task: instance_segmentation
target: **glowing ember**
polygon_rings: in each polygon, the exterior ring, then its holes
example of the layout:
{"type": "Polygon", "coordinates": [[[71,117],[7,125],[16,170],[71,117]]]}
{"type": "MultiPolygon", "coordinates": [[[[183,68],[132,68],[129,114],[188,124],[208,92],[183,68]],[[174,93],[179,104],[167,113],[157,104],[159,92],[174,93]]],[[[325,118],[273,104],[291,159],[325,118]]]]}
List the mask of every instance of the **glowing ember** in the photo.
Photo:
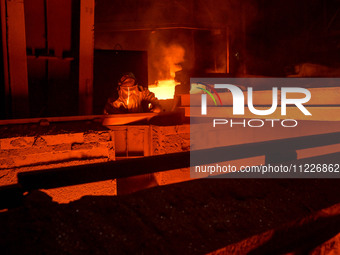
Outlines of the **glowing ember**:
{"type": "Polygon", "coordinates": [[[172,99],[174,98],[175,86],[179,83],[177,83],[173,80],[160,80],[155,84],[149,85],[149,90],[154,93],[157,98],[161,100],[168,99],[172,99]]]}

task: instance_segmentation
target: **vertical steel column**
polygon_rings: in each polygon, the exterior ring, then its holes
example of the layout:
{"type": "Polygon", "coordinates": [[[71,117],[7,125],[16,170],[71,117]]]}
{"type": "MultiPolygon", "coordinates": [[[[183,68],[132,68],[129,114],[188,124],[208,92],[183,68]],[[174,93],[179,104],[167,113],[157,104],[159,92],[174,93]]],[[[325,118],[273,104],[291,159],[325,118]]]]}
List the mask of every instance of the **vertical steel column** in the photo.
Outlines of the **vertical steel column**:
{"type": "Polygon", "coordinates": [[[93,66],[94,44],[94,14],[95,0],[80,0],[80,29],[79,52],[79,113],[83,115],[87,115],[92,114],[93,96],[93,66]]]}
{"type": "MultiPolygon", "coordinates": [[[[10,91],[12,102],[12,116],[16,118],[28,117],[29,113],[28,86],[27,67],[26,44],[25,24],[24,9],[24,0],[6,0],[7,22],[7,53],[8,59],[3,62],[8,61],[10,91]]],[[[6,37],[2,39],[6,41],[6,37]]]]}
{"type": "Polygon", "coordinates": [[[8,57],[7,36],[7,17],[6,4],[6,0],[0,0],[1,21],[2,39],[2,50],[3,54],[4,74],[5,97],[5,110],[6,108],[5,115],[7,117],[9,117],[10,113],[11,106],[10,103],[10,91],[9,78],[8,57]]]}

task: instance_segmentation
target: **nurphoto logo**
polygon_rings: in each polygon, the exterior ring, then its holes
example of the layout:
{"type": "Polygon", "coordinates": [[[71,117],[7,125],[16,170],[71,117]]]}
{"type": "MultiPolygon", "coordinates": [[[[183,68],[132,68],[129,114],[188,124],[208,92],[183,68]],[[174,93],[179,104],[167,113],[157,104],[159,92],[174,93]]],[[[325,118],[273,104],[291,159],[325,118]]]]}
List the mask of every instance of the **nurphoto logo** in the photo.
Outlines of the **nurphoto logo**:
{"type": "MultiPolygon", "coordinates": [[[[207,95],[209,95],[217,107],[217,103],[215,97],[208,89],[210,89],[217,97],[221,106],[223,106],[221,98],[216,89],[226,89],[230,91],[233,99],[233,115],[245,115],[245,95],[241,88],[235,85],[229,84],[218,84],[210,85],[199,83],[207,88],[196,87],[206,93],[201,94],[201,115],[208,115],[207,95]]],[[[281,90],[280,102],[281,110],[281,116],[287,116],[287,105],[292,105],[300,110],[305,116],[312,115],[303,104],[309,102],[311,98],[311,94],[308,89],[299,87],[282,87],[281,90]],[[303,98],[289,98],[288,93],[302,94],[303,98]]],[[[230,127],[240,124],[244,126],[255,127],[261,127],[268,122],[273,128],[275,122],[280,121],[282,127],[294,127],[298,124],[296,120],[292,119],[285,119],[281,120],[277,119],[251,119],[247,121],[245,119],[241,122],[237,122],[233,120],[221,119],[213,119],[213,128],[217,125],[224,125],[230,123],[230,127]]],[[[272,87],[272,103],[270,109],[256,109],[253,102],[253,87],[247,87],[247,107],[252,114],[259,116],[264,116],[272,114],[277,110],[278,104],[278,87],[272,87]]]]}

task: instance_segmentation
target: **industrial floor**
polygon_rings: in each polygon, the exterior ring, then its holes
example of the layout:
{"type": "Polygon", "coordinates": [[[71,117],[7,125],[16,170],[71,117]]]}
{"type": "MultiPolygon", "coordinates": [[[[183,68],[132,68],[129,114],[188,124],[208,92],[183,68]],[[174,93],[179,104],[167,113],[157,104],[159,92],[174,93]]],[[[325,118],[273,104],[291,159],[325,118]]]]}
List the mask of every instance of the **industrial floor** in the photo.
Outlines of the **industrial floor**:
{"type": "MultiPolygon", "coordinates": [[[[39,190],[26,195],[24,206],[0,212],[0,254],[206,254],[228,246],[221,254],[247,253],[260,254],[279,254],[293,252],[304,254],[316,250],[318,246],[337,235],[340,230],[340,215],[335,213],[325,214],[321,217],[315,217],[311,220],[310,215],[317,214],[320,210],[331,207],[339,211],[340,195],[340,180],[332,179],[302,179],[266,179],[203,179],[152,188],[123,196],[88,196],[67,204],[54,203],[49,196],[39,190]],[[265,237],[260,234],[271,233],[265,237]],[[243,241],[240,246],[234,245],[243,241]]],[[[332,242],[329,250],[340,244],[332,242]]]]}

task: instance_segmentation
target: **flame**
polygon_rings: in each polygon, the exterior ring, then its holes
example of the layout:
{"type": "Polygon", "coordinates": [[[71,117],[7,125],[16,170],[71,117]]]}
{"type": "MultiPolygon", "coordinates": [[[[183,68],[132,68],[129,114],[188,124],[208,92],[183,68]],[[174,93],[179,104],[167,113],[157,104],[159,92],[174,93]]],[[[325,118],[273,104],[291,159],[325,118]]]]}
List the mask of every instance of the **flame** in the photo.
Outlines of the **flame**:
{"type": "Polygon", "coordinates": [[[175,87],[178,83],[177,84],[174,80],[170,79],[171,80],[160,80],[155,84],[149,85],[149,90],[154,93],[157,98],[161,100],[170,99],[174,99],[175,87]]]}
{"type": "Polygon", "coordinates": [[[158,81],[153,84],[149,85],[149,90],[154,93],[157,98],[161,100],[168,99],[174,99],[175,87],[178,84],[175,80],[175,72],[182,70],[181,64],[184,60],[185,52],[184,48],[177,44],[173,44],[169,46],[162,45],[160,48],[160,52],[157,59],[155,59],[154,66],[157,66],[158,74],[158,81]]]}

